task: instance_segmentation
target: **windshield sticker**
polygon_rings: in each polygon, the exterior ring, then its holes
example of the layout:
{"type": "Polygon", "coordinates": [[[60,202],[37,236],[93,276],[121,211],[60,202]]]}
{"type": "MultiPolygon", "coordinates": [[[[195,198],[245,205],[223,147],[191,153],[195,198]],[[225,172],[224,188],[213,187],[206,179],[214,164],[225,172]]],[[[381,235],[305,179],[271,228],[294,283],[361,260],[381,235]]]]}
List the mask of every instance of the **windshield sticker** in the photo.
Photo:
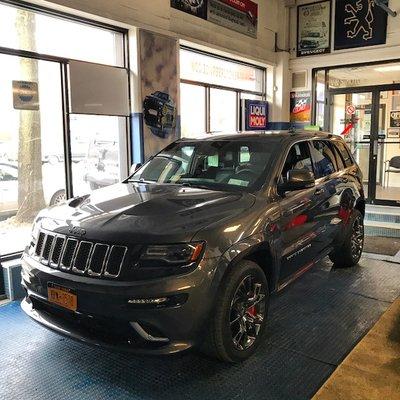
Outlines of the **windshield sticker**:
{"type": "Polygon", "coordinates": [[[239,179],[234,179],[230,178],[228,184],[230,184],[239,186],[243,186],[246,187],[250,184],[249,183],[248,181],[244,181],[239,179]]]}

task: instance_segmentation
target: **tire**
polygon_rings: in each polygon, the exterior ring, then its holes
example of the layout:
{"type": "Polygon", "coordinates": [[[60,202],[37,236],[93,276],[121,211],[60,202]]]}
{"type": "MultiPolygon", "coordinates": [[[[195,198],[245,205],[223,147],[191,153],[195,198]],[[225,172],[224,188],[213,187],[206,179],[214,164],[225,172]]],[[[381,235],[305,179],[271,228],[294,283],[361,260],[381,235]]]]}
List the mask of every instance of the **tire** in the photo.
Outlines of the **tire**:
{"type": "Polygon", "coordinates": [[[359,210],[354,209],[350,217],[348,224],[348,228],[343,241],[330,255],[330,259],[334,264],[335,268],[348,268],[357,265],[361,257],[364,243],[364,229],[363,216],[359,210]]]}
{"type": "Polygon", "coordinates": [[[243,361],[251,356],[255,352],[262,340],[265,330],[269,298],[268,284],[265,274],[257,264],[251,261],[244,260],[235,265],[224,279],[216,298],[216,302],[209,321],[208,331],[203,346],[203,352],[222,361],[231,363],[243,361]]]}
{"type": "Polygon", "coordinates": [[[51,199],[49,205],[51,206],[59,204],[65,200],[66,200],[66,195],[65,190],[60,190],[55,193],[54,194],[51,199]]]}

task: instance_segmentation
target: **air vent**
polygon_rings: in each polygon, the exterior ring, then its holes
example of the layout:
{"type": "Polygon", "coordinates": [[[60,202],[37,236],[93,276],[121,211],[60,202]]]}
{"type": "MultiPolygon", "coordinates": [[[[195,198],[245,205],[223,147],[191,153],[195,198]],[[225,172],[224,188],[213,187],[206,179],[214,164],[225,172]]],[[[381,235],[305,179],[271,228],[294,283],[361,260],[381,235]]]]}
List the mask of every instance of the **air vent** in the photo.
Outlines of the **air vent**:
{"type": "Polygon", "coordinates": [[[307,84],[307,71],[300,71],[298,72],[293,72],[292,75],[292,88],[295,89],[302,89],[306,88],[307,84]]]}

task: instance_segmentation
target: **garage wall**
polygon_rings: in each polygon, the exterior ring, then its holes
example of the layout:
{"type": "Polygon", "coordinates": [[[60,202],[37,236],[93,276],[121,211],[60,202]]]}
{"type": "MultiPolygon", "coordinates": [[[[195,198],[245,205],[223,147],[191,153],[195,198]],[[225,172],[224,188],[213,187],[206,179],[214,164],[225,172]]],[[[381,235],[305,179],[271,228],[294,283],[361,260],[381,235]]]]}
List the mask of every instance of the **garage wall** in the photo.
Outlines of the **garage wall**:
{"type": "Polygon", "coordinates": [[[247,58],[253,59],[263,63],[275,63],[274,44],[274,36],[279,27],[277,17],[279,7],[282,7],[282,0],[253,0],[259,4],[259,16],[258,37],[255,39],[190,15],[180,11],[170,8],[170,0],[72,0],[51,0],[40,4],[48,4],[54,3],[123,23],[188,40],[247,58]]]}
{"type": "MultiPolygon", "coordinates": [[[[397,11],[399,15],[395,18],[388,16],[387,44],[383,45],[375,46],[364,48],[349,49],[337,51],[332,50],[330,54],[302,57],[296,58],[296,42],[297,20],[297,10],[296,6],[290,7],[290,50],[289,74],[288,79],[291,80],[291,72],[307,70],[308,75],[307,88],[311,89],[311,70],[318,67],[350,64],[394,59],[400,57],[400,0],[390,0],[389,5],[392,9],[397,11]]],[[[332,48],[334,41],[334,0],[332,0],[332,48]]],[[[299,0],[289,2],[298,5],[316,2],[311,0],[299,0]]]]}

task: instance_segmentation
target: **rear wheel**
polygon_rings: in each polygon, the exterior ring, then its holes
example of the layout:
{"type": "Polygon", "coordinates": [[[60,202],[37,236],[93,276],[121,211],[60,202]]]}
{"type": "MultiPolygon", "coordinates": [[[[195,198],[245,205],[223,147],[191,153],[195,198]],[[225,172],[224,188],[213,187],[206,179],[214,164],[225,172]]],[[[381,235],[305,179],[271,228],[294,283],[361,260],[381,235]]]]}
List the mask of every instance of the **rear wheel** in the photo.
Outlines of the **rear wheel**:
{"type": "Polygon", "coordinates": [[[359,210],[354,209],[349,220],[348,225],[349,228],[345,234],[345,237],[341,245],[334,250],[330,255],[330,259],[334,264],[336,268],[345,268],[355,266],[359,261],[362,254],[364,243],[364,229],[363,216],[359,210]]]}
{"type": "Polygon", "coordinates": [[[239,362],[245,360],[255,352],[261,341],[265,330],[268,304],[268,284],[264,273],[258,265],[251,261],[244,260],[233,267],[226,277],[218,294],[215,308],[212,315],[204,348],[207,353],[225,362],[239,362]]]}

